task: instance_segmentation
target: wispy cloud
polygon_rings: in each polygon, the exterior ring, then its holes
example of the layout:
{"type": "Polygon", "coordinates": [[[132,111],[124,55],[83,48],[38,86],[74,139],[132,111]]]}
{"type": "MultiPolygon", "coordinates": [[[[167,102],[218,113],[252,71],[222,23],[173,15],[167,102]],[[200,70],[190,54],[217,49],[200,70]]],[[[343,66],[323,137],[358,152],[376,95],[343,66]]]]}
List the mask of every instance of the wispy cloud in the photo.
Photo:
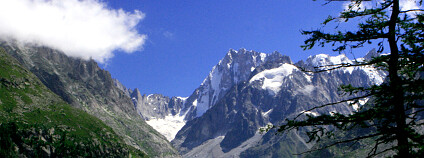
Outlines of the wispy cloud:
{"type": "Polygon", "coordinates": [[[141,49],[147,37],[146,35],[138,33],[135,27],[145,16],[142,12],[136,10],[132,12],[127,12],[121,9],[112,9],[102,2],[98,0],[0,0],[0,38],[7,39],[13,39],[24,43],[41,44],[61,50],[70,56],[76,57],[80,57],[85,59],[92,58],[102,63],[113,56],[113,50],[121,50],[130,53],[141,49]]]}
{"type": "Polygon", "coordinates": [[[163,31],[163,36],[169,39],[174,39],[175,34],[169,31],[165,31],[164,33],[163,31]]]}

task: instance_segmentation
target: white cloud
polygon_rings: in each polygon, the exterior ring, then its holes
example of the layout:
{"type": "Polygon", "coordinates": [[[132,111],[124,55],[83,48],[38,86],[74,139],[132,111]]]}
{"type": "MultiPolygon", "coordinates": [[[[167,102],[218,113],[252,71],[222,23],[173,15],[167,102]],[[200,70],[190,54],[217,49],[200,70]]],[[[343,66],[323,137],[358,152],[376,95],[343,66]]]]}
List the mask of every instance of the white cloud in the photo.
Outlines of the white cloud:
{"type": "Polygon", "coordinates": [[[143,19],[145,15],[136,9],[132,14],[121,9],[117,10],[109,8],[102,2],[98,0],[0,0],[0,37],[4,39],[9,38],[14,39],[20,42],[45,45],[51,47],[61,50],[70,56],[79,57],[86,59],[92,58],[102,63],[113,56],[113,50],[121,50],[130,53],[141,49],[147,37],[146,35],[139,34],[135,28],[139,21],[143,19]]]}

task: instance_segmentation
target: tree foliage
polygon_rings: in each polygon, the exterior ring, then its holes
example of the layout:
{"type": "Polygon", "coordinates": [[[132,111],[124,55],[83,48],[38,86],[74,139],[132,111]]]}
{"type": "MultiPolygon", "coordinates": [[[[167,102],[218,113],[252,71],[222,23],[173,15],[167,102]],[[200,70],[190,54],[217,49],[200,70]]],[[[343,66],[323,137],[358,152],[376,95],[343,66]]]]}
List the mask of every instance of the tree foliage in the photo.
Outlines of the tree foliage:
{"type": "MultiPolygon", "coordinates": [[[[371,157],[393,151],[397,157],[422,157],[424,153],[424,137],[423,132],[424,118],[424,65],[424,9],[401,10],[399,0],[392,0],[372,1],[375,3],[372,8],[360,8],[365,1],[357,0],[350,3],[349,8],[340,13],[338,17],[329,17],[323,22],[324,26],[330,22],[345,22],[359,19],[359,23],[356,31],[339,31],[331,33],[327,33],[321,30],[302,31],[302,34],[309,36],[302,47],[306,50],[318,46],[325,47],[329,46],[334,47],[333,51],[340,52],[362,47],[368,44],[377,43],[379,53],[387,53],[368,61],[361,62],[357,64],[348,64],[332,65],[324,69],[320,68],[314,72],[329,71],[344,67],[369,65],[387,71],[388,76],[383,84],[364,87],[342,86],[341,89],[347,94],[356,97],[338,102],[318,106],[306,111],[309,111],[330,106],[342,106],[338,103],[347,102],[354,105],[361,99],[368,98],[372,101],[351,114],[332,113],[315,116],[300,117],[303,113],[292,119],[287,119],[284,125],[272,127],[277,128],[279,132],[283,132],[301,127],[313,127],[307,134],[310,141],[319,141],[323,138],[330,138],[334,136],[334,130],[348,131],[360,129],[370,129],[366,132],[338,141],[323,147],[325,148],[344,143],[349,143],[366,139],[375,140],[367,156],[371,157]],[[330,126],[335,128],[326,128],[330,126]]],[[[422,0],[416,0],[417,5],[422,6],[422,0]]]]}

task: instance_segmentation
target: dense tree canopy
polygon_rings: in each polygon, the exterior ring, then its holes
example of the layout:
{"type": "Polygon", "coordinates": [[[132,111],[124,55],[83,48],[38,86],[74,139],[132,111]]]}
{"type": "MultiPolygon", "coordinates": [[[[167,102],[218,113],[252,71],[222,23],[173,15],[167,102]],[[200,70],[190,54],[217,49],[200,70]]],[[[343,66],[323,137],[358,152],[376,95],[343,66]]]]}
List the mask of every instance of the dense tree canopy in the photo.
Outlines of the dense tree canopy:
{"type": "MultiPolygon", "coordinates": [[[[358,110],[350,114],[333,113],[316,116],[298,117],[307,114],[303,113],[292,119],[287,119],[286,125],[274,126],[279,132],[283,132],[301,127],[313,127],[307,134],[311,141],[319,141],[323,138],[330,138],[334,136],[334,131],[348,131],[360,129],[369,129],[369,132],[363,132],[354,136],[340,140],[323,147],[324,148],[340,144],[369,139],[373,140],[374,144],[370,149],[368,155],[370,157],[391,152],[400,157],[418,157],[424,155],[423,115],[424,107],[424,66],[424,10],[418,8],[407,10],[401,10],[399,0],[388,0],[372,1],[373,6],[369,8],[363,7],[364,0],[357,0],[350,3],[349,8],[345,10],[337,17],[329,17],[324,21],[324,25],[330,22],[345,22],[359,19],[357,31],[340,31],[328,33],[321,30],[303,31],[302,34],[309,36],[302,47],[306,50],[318,46],[325,47],[329,46],[334,47],[333,51],[342,52],[361,47],[365,45],[376,43],[378,48],[378,53],[386,53],[369,61],[357,62],[357,64],[347,64],[333,65],[317,68],[315,72],[328,71],[344,67],[360,66],[369,65],[387,71],[388,76],[383,84],[369,87],[355,87],[348,85],[340,87],[347,94],[354,97],[339,102],[316,106],[308,111],[329,106],[340,106],[340,102],[348,102],[352,105],[364,98],[370,98],[369,102],[358,110]]],[[[422,0],[414,1],[418,6],[422,6],[422,0]]]]}

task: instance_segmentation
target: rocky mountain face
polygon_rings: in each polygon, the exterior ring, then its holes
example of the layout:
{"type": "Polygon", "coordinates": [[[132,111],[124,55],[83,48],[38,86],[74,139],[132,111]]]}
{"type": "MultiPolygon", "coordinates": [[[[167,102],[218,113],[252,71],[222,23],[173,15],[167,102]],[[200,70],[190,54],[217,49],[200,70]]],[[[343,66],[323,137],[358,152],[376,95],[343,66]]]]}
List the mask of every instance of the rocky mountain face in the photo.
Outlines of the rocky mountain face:
{"type": "MultiPolygon", "coordinates": [[[[296,116],[300,113],[315,115],[334,112],[349,113],[359,109],[360,105],[350,106],[346,103],[341,106],[325,108],[313,111],[305,111],[315,106],[335,102],[348,97],[340,94],[339,89],[340,85],[365,86],[382,83],[386,75],[383,71],[377,70],[372,67],[346,67],[332,71],[317,73],[309,73],[305,71],[331,69],[331,65],[344,64],[354,64],[361,61],[369,60],[378,54],[373,49],[365,57],[352,61],[344,55],[332,56],[321,54],[309,57],[306,61],[292,62],[290,58],[277,52],[267,54],[241,49],[237,51],[231,49],[225,56],[211,71],[200,86],[188,98],[175,97],[171,98],[157,94],[143,95],[136,89],[131,95],[135,106],[140,115],[152,126],[167,137],[184,157],[293,157],[293,154],[303,152],[315,145],[307,142],[301,131],[309,129],[304,128],[281,135],[275,135],[275,130],[261,135],[257,130],[269,124],[277,125],[283,123],[284,119],[296,116]]],[[[363,104],[368,101],[364,99],[359,104],[363,104]]]]}
{"type": "Polygon", "coordinates": [[[169,115],[175,115],[179,114],[184,102],[184,98],[176,97],[174,97],[170,98],[159,94],[141,95],[140,91],[137,89],[135,89],[131,96],[138,113],[145,119],[148,120],[158,118],[164,118],[169,115]]]}
{"type": "Polygon", "coordinates": [[[137,112],[129,95],[130,91],[122,91],[108,72],[99,68],[96,62],[92,60],[87,61],[80,59],[68,57],[59,51],[45,47],[23,45],[11,42],[2,42],[1,45],[7,52],[15,58],[27,69],[36,75],[41,81],[45,85],[52,91],[72,106],[82,110],[98,118],[113,129],[116,133],[124,139],[125,143],[148,154],[150,157],[178,157],[178,153],[166,139],[166,138],[157,132],[143,120],[137,112]]]}
{"type": "Polygon", "coordinates": [[[118,81],[120,80],[114,79],[113,78],[114,85],[126,95],[129,97],[131,97],[131,95],[133,92],[131,89],[127,88],[120,82],[118,81]]]}
{"type": "MultiPolygon", "coordinates": [[[[236,50],[231,49],[217,65],[213,67],[209,74],[198,88],[187,98],[179,97],[173,97],[171,98],[157,94],[143,95],[136,89],[130,94],[137,110],[142,117],[147,120],[147,123],[152,126],[168,138],[168,140],[172,140],[178,131],[188,121],[201,116],[227,94],[227,93],[233,86],[248,80],[255,69],[266,61],[290,61],[289,57],[283,56],[277,52],[270,54],[260,53],[253,51],[248,51],[244,49],[236,50]],[[171,128],[162,128],[165,126],[169,126],[171,128]]],[[[124,88],[120,89],[124,91],[129,91],[124,88]]]]}
{"type": "Polygon", "coordinates": [[[186,115],[181,113],[182,108],[185,102],[185,98],[178,97],[174,97],[170,98],[159,94],[142,95],[138,89],[135,89],[131,95],[134,105],[136,109],[140,116],[145,119],[147,123],[166,137],[170,142],[178,131],[185,123],[184,116],[186,115]]]}
{"type": "Polygon", "coordinates": [[[32,73],[20,64],[17,60],[12,57],[0,46],[0,139],[1,143],[0,150],[0,157],[127,157],[131,156],[138,157],[147,157],[144,153],[125,143],[122,138],[100,120],[81,110],[72,107],[51,91],[32,73]]]}
{"type": "MultiPolygon", "coordinates": [[[[343,106],[332,106],[312,111],[304,111],[316,106],[339,101],[348,97],[340,94],[339,89],[340,85],[365,86],[382,83],[385,77],[385,73],[370,67],[349,67],[321,73],[307,73],[298,68],[300,67],[311,70],[315,67],[322,69],[328,68],[321,66],[345,63],[355,64],[344,55],[332,56],[321,54],[309,57],[306,61],[294,63],[287,57],[275,52],[268,55],[248,72],[238,74],[247,74],[248,78],[239,77],[237,82],[231,82],[232,86],[221,89],[222,97],[212,104],[202,115],[196,115],[195,119],[190,119],[178,133],[172,142],[184,157],[293,157],[292,153],[298,153],[310,148],[315,144],[306,144],[305,136],[296,131],[283,135],[276,135],[272,131],[265,134],[259,134],[258,129],[269,124],[277,125],[283,123],[284,119],[296,116],[300,113],[314,115],[327,114],[336,111],[342,113],[350,113],[358,109],[360,105],[349,106],[346,102],[343,106]]],[[[206,98],[214,100],[216,89],[207,93],[200,93],[204,89],[198,88],[194,94],[208,94],[206,98]]],[[[366,57],[357,60],[365,60],[376,53],[372,51],[366,57]]],[[[213,75],[216,66],[205,81],[218,75],[213,75]]],[[[245,70],[246,68],[235,67],[239,70],[245,70]]],[[[194,102],[203,98],[195,97],[194,102]]],[[[224,81],[218,85],[226,85],[224,81]]],[[[196,108],[199,106],[191,106],[196,108]]]]}
{"type": "Polygon", "coordinates": [[[185,105],[185,109],[190,111],[188,115],[186,115],[186,120],[190,120],[194,118],[202,116],[205,112],[219,101],[232,87],[234,85],[247,80],[254,69],[256,67],[263,63],[266,57],[266,54],[252,51],[248,51],[244,49],[237,51],[231,49],[222,60],[220,60],[218,64],[214,66],[209,74],[204,80],[200,86],[195,90],[191,96],[189,96],[185,105]]]}

